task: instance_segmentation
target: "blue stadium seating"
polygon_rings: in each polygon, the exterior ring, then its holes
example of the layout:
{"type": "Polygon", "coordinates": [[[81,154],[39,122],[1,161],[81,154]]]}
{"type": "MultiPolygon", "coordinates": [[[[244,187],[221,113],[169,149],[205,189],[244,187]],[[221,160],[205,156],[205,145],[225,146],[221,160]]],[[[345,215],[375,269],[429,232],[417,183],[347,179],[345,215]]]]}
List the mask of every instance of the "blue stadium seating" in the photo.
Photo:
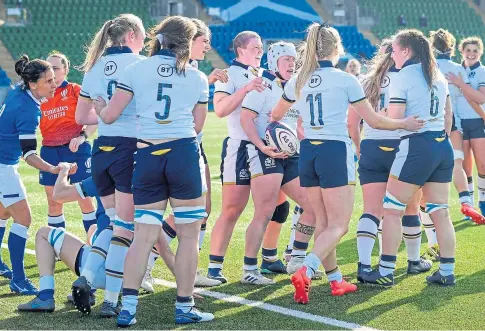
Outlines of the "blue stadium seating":
{"type": "MultiPolygon", "coordinates": [[[[264,40],[302,40],[305,35],[305,31],[310,22],[309,18],[318,16],[311,6],[305,1],[283,0],[273,0],[268,2],[270,2],[289,7],[289,13],[276,11],[266,6],[267,1],[262,0],[260,6],[238,16],[237,15],[231,20],[231,15],[228,15],[229,22],[224,25],[215,25],[211,26],[212,34],[212,46],[216,49],[226,62],[230,62],[234,58],[234,54],[232,48],[232,41],[236,34],[244,30],[251,30],[257,32],[264,40]],[[296,9],[303,13],[300,18],[291,14],[292,9],[296,9]]],[[[375,51],[375,47],[359,32],[355,26],[336,26],[335,28],[339,31],[346,51],[359,58],[370,58],[375,51]]],[[[202,0],[206,6],[226,9],[234,5],[240,1],[237,0],[202,0]]],[[[263,60],[262,65],[266,64],[263,60]]]]}

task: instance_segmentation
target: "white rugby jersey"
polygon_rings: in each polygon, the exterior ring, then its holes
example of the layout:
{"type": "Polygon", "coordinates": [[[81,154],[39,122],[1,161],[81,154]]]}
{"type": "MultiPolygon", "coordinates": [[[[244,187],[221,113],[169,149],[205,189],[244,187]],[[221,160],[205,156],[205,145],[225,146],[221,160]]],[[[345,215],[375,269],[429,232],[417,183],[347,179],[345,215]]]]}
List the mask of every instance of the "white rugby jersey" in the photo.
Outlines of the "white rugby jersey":
{"type": "MultiPolygon", "coordinates": [[[[416,63],[408,60],[403,67],[390,84],[390,104],[402,104],[406,105],[404,117],[418,115],[420,119],[427,120],[423,128],[419,129],[418,133],[430,131],[440,131],[444,130],[444,115],[446,99],[449,94],[447,80],[440,71],[437,72],[436,77],[432,84],[432,89],[429,88],[423,74],[421,63],[416,63]]],[[[401,137],[415,133],[411,131],[399,130],[401,137]]]]}
{"type": "MultiPolygon", "coordinates": [[[[446,74],[452,73],[462,78],[466,84],[470,84],[466,70],[460,65],[452,61],[450,55],[440,54],[437,57],[437,63],[440,70],[442,74],[446,76],[446,74]]],[[[460,120],[459,113],[459,107],[463,106],[464,102],[468,104],[468,103],[461,92],[459,88],[452,84],[448,85],[452,105],[452,109],[456,120],[460,120]],[[458,100],[463,99],[465,100],[458,100]]]]}
{"type": "MultiPolygon", "coordinates": [[[[348,108],[350,104],[354,104],[362,101],[366,99],[362,86],[355,76],[340,70],[333,67],[331,61],[319,61],[320,68],[315,70],[302,89],[298,101],[298,106],[306,139],[316,139],[337,140],[350,143],[347,124],[348,108]]],[[[296,76],[293,76],[285,86],[284,91],[283,98],[289,102],[294,102],[297,100],[295,87],[296,83],[296,76]]]]}
{"type": "MultiPolygon", "coordinates": [[[[252,91],[245,96],[242,104],[242,108],[245,108],[257,114],[255,122],[260,138],[264,139],[266,129],[269,124],[272,110],[282,96],[286,82],[282,80],[268,71],[265,70],[262,75],[265,86],[266,84],[266,89],[260,93],[257,91],[252,91]]],[[[297,122],[300,113],[295,109],[290,109],[285,115],[283,119],[278,121],[285,124],[296,132],[297,122]]]]}
{"type": "MultiPolygon", "coordinates": [[[[480,64],[482,63],[478,62],[476,64],[470,67],[465,68],[469,81],[471,87],[477,90],[481,87],[485,87],[485,67],[480,64]]],[[[457,103],[458,117],[461,119],[473,119],[482,118],[476,112],[470,105],[465,97],[457,99],[457,103]]],[[[484,106],[482,104],[482,109],[484,106]]]]}
{"type": "MultiPolygon", "coordinates": [[[[145,57],[133,54],[130,48],[125,46],[114,46],[106,49],[106,54],[100,58],[88,72],[84,76],[81,88],[80,97],[82,98],[96,100],[100,95],[107,103],[114,93],[119,80],[127,67],[145,57]]],[[[133,100],[126,108],[118,119],[113,124],[106,124],[98,117],[98,136],[105,136],[136,137],[136,113],[133,100]]]]}
{"type": "Polygon", "coordinates": [[[127,68],[116,89],[135,95],[134,96],[139,127],[138,138],[143,139],[172,139],[196,137],[193,113],[194,106],[198,103],[204,104],[208,103],[208,87],[207,76],[188,64],[185,69],[185,74],[177,74],[175,70],[176,58],[174,53],[169,50],[162,49],[157,54],[139,61],[127,68]]]}
{"type": "MultiPolygon", "coordinates": [[[[377,106],[376,111],[379,111],[384,108],[388,108],[390,98],[389,95],[389,88],[391,83],[394,79],[399,70],[393,66],[389,69],[381,83],[379,94],[380,98],[378,108],[377,106]]],[[[364,120],[363,130],[364,128],[364,135],[365,139],[373,139],[377,140],[386,139],[400,139],[399,131],[395,130],[385,130],[377,129],[370,127],[364,120]]]]}
{"type": "MultiPolygon", "coordinates": [[[[258,76],[258,70],[234,60],[233,60],[230,67],[226,69],[229,80],[225,83],[218,81],[215,84],[215,93],[225,93],[230,95],[236,92],[240,88],[258,76]]],[[[233,139],[244,140],[249,140],[241,125],[240,121],[241,105],[240,105],[231,113],[227,117],[228,136],[233,139]]]]}

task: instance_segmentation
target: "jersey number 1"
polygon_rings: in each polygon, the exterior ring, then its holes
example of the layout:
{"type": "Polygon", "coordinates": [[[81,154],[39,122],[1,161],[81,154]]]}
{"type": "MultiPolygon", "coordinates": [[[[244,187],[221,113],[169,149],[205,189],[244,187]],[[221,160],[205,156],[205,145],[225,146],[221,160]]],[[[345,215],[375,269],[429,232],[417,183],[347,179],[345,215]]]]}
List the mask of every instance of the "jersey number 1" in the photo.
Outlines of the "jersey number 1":
{"type": "Polygon", "coordinates": [[[157,101],[160,101],[165,100],[165,108],[162,116],[159,112],[155,112],[155,117],[159,120],[166,120],[169,116],[170,108],[171,104],[171,100],[170,96],[166,95],[163,94],[163,88],[172,88],[172,84],[160,83],[158,85],[157,97],[157,101]]]}
{"type": "Polygon", "coordinates": [[[310,118],[311,118],[310,122],[311,126],[316,126],[315,121],[315,114],[314,99],[317,103],[318,113],[318,122],[320,126],[324,126],[323,118],[322,101],[322,97],[321,93],[317,93],[314,98],[313,94],[309,94],[306,99],[307,100],[305,101],[309,103],[310,111],[310,118]]]}
{"type": "Polygon", "coordinates": [[[433,84],[431,91],[431,98],[430,115],[434,117],[438,116],[439,100],[438,96],[435,96],[434,91],[434,90],[438,88],[434,85],[433,84]]]}

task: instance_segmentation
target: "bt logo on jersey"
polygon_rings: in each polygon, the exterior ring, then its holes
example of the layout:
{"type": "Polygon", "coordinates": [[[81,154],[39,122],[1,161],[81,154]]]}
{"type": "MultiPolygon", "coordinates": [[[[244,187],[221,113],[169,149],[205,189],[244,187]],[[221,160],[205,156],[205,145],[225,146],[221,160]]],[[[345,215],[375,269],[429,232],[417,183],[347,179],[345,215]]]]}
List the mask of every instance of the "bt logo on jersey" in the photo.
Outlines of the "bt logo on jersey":
{"type": "Polygon", "coordinates": [[[165,77],[169,77],[173,75],[174,69],[173,67],[167,64],[162,64],[157,68],[157,72],[160,76],[165,77]]]}
{"type": "Polygon", "coordinates": [[[314,88],[318,87],[321,84],[322,80],[320,76],[318,75],[312,75],[309,83],[309,87],[314,88]]]}
{"type": "Polygon", "coordinates": [[[114,74],[116,72],[117,68],[117,66],[115,62],[113,61],[108,61],[105,65],[104,71],[106,76],[110,76],[114,74]]]}

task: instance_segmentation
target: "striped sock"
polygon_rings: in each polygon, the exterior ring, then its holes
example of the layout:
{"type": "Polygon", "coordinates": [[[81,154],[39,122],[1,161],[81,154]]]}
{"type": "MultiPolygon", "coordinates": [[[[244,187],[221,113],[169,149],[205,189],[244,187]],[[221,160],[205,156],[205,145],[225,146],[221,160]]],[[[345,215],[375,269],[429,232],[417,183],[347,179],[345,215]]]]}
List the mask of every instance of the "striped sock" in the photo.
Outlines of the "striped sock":
{"type": "Polygon", "coordinates": [[[294,211],[294,213],[292,217],[292,223],[289,241],[287,246],[287,250],[291,251],[293,248],[296,232],[296,226],[303,212],[303,209],[297,205],[296,204],[294,211]]]}
{"type": "Polygon", "coordinates": [[[465,191],[459,193],[459,200],[461,204],[467,204],[473,206],[472,203],[470,193],[471,192],[465,191]]]}
{"type": "Polygon", "coordinates": [[[448,276],[453,274],[454,273],[455,263],[455,258],[448,258],[440,257],[439,271],[442,276],[448,276]]]}
{"type": "Polygon", "coordinates": [[[39,282],[40,287],[39,292],[39,296],[38,294],[39,299],[43,300],[43,301],[54,298],[54,276],[50,275],[46,275],[48,276],[41,276],[39,282]]]}
{"type": "Polygon", "coordinates": [[[468,185],[468,191],[469,191],[472,204],[473,207],[474,205],[474,188],[473,177],[471,176],[469,177],[467,177],[468,185]]]}
{"type": "Polygon", "coordinates": [[[86,233],[87,233],[91,225],[93,225],[97,224],[96,213],[94,210],[93,212],[87,213],[83,213],[82,217],[83,221],[83,225],[86,233]]]}
{"type": "Polygon", "coordinates": [[[209,255],[209,262],[208,269],[208,273],[212,274],[216,274],[220,272],[223,268],[224,256],[213,255],[209,255]]]}
{"type": "Polygon", "coordinates": [[[193,297],[194,296],[186,296],[188,297],[183,296],[179,296],[177,295],[175,306],[177,310],[182,310],[183,313],[188,313],[195,304],[193,297]]]}
{"type": "Polygon", "coordinates": [[[105,264],[106,259],[112,237],[113,230],[111,226],[108,226],[98,234],[88,255],[84,268],[82,269],[81,276],[85,277],[89,285],[92,286],[95,278],[99,271],[105,264]]]}
{"type": "Polygon", "coordinates": [[[253,271],[258,269],[257,264],[258,261],[257,258],[255,258],[244,256],[244,268],[243,266],[244,271],[253,271]]]}
{"type": "Polygon", "coordinates": [[[428,247],[432,247],[438,244],[437,239],[435,227],[433,222],[430,217],[428,213],[425,212],[425,208],[424,207],[420,207],[420,220],[424,227],[428,243],[428,247]]]}
{"type": "Polygon", "coordinates": [[[127,311],[131,314],[129,315],[135,315],[136,313],[137,306],[138,302],[138,297],[139,291],[134,289],[124,288],[123,287],[122,294],[122,310],[127,311]]]}
{"type": "Polygon", "coordinates": [[[65,228],[65,219],[63,214],[56,216],[54,216],[48,215],[48,224],[49,226],[58,228],[60,227],[65,228]]]}
{"type": "Polygon", "coordinates": [[[363,214],[360,218],[358,223],[357,234],[357,246],[359,261],[362,265],[371,266],[371,261],[372,251],[377,237],[378,227],[380,222],[378,218],[370,214],[363,214]]]}
{"type": "Polygon", "coordinates": [[[125,238],[120,236],[113,236],[109,248],[105,264],[106,268],[106,276],[105,299],[107,301],[114,307],[116,307],[118,300],[118,296],[122,286],[124,267],[125,259],[128,249],[131,244],[131,240],[125,238]]]}
{"type": "Polygon", "coordinates": [[[318,269],[321,264],[321,261],[319,257],[313,253],[309,253],[305,258],[303,263],[304,264],[302,265],[307,267],[306,273],[307,277],[311,279],[314,275],[315,273],[318,269]]]}
{"type": "Polygon", "coordinates": [[[263,262],[270,263],[274,262],[278,260],[278,257],[277,248],[272,249],[268,249],[263,247],[262,250],[262,254],[263,262]]]}
{"type": "Polygon", "coordinates": [[[153,247],[151,252],[150,253],[148,260],[147,267],[147,269],[151,269],[154,267],[155,263],[159,256],[159,255],[155,247],[153,247]]]}
{"type": "Polygon", "coordinates": [[[402,222],[403,236],[407,251],[408,261],[420,261],[421,230],[421,223],[418,215],[404,215],[402,218],[402,222]]]}
{"type": "Polygon", "coordinates": [[[340,283],[343,281],[343,276],[338,266],[337,267],[331,270],[327,271],[325,270],[327,277],[327,278],[329,282],[336,281],[340,283]]]}
{"type": "Polygon", "coordinates": [[[199,252],[202,248],[202,247],[205,235],[206,229],[207,224],[206,223],[202,223],[201,226],[199,236],[199,252]]]}
{"type": "Polygon", "coordinates": [[[310,244],[306,243],[295,240],[293,243],[293,247],[291,255],[294,256],[305,256],[309,245],[310,244]]]}
{"type": "Polygon", "coordinates": [[[384,255],[381,255],[381,259],[379,265],[379,271],[380,275],[385,276],[390,275],[388,274],[393,274],[396,266],[396,256],[386,255],[382,254],[384,255]]]}

